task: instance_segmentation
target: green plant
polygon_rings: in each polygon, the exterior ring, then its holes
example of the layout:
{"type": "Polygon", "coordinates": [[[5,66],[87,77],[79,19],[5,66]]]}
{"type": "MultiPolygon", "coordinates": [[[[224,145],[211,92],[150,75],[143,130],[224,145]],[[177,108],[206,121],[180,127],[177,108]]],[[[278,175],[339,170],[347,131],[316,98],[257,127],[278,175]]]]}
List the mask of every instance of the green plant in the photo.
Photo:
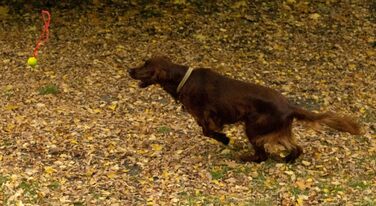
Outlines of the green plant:
{"type": "Polygon", "coordinates": [[[53,189],[51,190],[55,190],[59,188],[60,186],[59,182],[56,181],[52,182],[49,186],[48,184],[48,188],[53,189]]]}
{"type": "Polygon", "coordinates": [[[369,185],[366,181],[358,180],[354,179],[356,180],[352,180],[347,184],[351,187],[364,190],[365,188],[366,190],[369,186],[369,185]]]}
{"type": "Polygon", "coordinates": [[[166,134],[170,132],[171,130],[172,129],[166,126],[162,126],[158,128],[158,132],[161,133],[166,134]]]}
{"type": "Polygon", "coordinates": [[[44,86],[40,88],[39,87],[39,91],[38,89],[40,95],[46,95],[51,94],[55,95],[59,93],[60,92],[58,86],[51,84],[44,86]]]}
{"type": "Polygon", "coordinates": [[[211,174],[213,180],[217,180],[221,179],[225,176],[229,169],[228,166],[219,166],[221,167],[216,167],[210,171],[210,175],[211,174]]]}

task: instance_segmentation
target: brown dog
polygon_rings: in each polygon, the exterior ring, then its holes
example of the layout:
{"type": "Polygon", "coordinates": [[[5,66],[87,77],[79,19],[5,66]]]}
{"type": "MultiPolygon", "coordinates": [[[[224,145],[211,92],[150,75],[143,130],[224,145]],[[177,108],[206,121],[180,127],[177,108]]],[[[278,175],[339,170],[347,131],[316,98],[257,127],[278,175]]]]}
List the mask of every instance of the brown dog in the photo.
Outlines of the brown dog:
{"type": "Polygon", "coordinates": [[[287,162],[293,162],[302,152],[302,148],[298,146],[292,135],[292,123],[294,119],[323,124],[340,131],[348,132],[352,134],[360,134],[360,126],[348,117],[340,117],[332,113],[314,113],[303,109],[293,105],[280,93],[272,89],[262,86],[232,79],[221,75],[209,69],[203,68],[191,69],[186,66],[175,64],[165,57],[155,57],[148,60],[141,67],[129,69],[129,73],[131,77],[140,81],[140,87],[143,88],[153,84],[158,84],[175,99],[181,102],[189,113],[194,117],[198,124],[202,127],[204,135],[215,139],[226,145],[229,143],[229,139],[225,134],[220,132],[225,124],[231,124],[241,121],[245,123],[246,135],[253,146],[256,153],[247,160],[258,162],[266,160],[271,152],[265,148],[271,145],[280,145],[290,152],[284,159],[287,162]]]}

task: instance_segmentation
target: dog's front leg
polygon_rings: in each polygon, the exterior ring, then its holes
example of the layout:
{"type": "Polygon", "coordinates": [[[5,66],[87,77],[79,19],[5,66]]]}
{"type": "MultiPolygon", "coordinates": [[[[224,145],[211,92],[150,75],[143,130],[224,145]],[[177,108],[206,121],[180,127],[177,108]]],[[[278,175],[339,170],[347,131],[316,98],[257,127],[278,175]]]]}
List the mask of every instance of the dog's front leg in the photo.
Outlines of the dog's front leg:
{"type": "Polygon", "coordinates": [[[218,132],[216,131],[220,131],[222,128],[223,127],[219,125],[211,118],[210,118],[206,117],[208,118],[203,118],[198,120],[199,125],[202,127],[203,133],[206,136],[214,139],[218,141],[224,143],[222,144],[228,145],[230,140],[224,133],[218,132]]]}
{"type": "Polygon", "coordinates": [[[218,141],[223,143],[224,145],[228,145],[230,140],[224,133],[212,131],[211,130],[207,130],[207,129],[203,127],[203,134],[208,137],[212,138],[218,141]]]}

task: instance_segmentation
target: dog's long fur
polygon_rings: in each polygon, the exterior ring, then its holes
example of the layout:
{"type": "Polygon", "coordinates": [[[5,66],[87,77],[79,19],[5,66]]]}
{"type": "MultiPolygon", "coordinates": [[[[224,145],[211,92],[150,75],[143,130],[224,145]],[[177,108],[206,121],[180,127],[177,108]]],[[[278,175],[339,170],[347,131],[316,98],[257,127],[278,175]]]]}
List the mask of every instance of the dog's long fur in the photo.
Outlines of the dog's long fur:
{"type": "Polygon", "coordinates": [[[181,102],[189,113],[194,117],[198,124],[202,127],[204,135],[215,139],[227,145],[230,139],[221,131],[225,124],[231,124],[241,121],[245,123],[246,135],[253,146],[256,153],[247,160],[258,162],[266,160],[270,153],[265,147],[272,145],[281,145],[290,152],[283,160],[290,162],[299,157],[303,150],[296,142],[292,134],[292,123],[294,119],[326,125],[337,130],[354,134],[360,134],[360,126],[349,117],[341,117],[333,113],[328,112],[324,113],[316,113],[305,110],[292,104],[280,93],[272,89],[259,85],[236,80],[226,77],[206,68],[199,68],[195,69],[179,93],[175,90],[189,67],[172,63],[167,57],[153,57],[145,62],[145,64],[137,68],[129,69],[130,76],[135,79],[141,80],[140,87],[146,87],[153,84],[158,84],[175,99],[181,102]]]}

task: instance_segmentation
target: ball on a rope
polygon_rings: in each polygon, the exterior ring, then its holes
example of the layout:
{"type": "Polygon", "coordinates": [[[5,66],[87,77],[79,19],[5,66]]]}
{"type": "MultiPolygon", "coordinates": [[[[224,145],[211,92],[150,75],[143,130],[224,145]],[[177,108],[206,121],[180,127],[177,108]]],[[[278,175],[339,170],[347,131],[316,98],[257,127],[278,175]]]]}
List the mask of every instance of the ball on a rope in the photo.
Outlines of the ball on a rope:
{"type": "Polygon", "coordinates": [[[30,57],[27,62],[28,65],[32,67],[35,67],[37,64],[37,59],[34,57],[30,57]]]}

